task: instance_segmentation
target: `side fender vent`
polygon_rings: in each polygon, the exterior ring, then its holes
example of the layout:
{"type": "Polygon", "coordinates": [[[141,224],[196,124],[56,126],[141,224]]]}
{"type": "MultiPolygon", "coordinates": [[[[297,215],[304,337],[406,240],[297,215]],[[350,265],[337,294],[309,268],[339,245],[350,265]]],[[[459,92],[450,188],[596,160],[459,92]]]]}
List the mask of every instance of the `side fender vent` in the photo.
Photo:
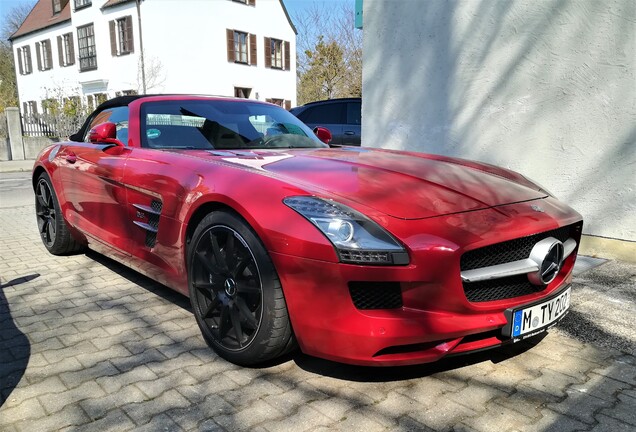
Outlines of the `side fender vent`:
{"type": "Polygon", "coordinates": [[[139,204],[133,204],[137,211],[143,213],[147,222],[134,221],[135,225],[139,226],[146,231],[145,245],[150,248],[155,247],[159,226],[159,222],[162,209],[162,202],[157,200],[153,200],[150,206],[147,206],[139,204]]]}

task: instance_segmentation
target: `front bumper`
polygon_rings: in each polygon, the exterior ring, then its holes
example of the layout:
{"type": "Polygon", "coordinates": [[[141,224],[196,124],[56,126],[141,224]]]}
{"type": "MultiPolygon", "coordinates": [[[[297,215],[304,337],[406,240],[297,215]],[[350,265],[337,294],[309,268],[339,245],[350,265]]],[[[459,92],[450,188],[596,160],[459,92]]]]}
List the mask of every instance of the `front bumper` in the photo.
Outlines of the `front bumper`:
{"type": "Polygon", "coordinates": [[[538,214],[530,210],[527,202],[474,212],[424,220],[392,222],[390,231],[404,241],[411,259],[409,266],[374,267],[332,263],[272,252],[270,254],[281,280],[295,335],[303,352],[319,357],[350,364],[391,366],[423,363],[436,361],[448,355],[470,352],[498,346],[512,341],[501,334],[508,321],[504,311],[549,297],[571,282],[571,273],[576,257],[576,249],[565,261],[557,277],[541,291],[513,298],[475,303],[466,298],[460,275],[460,257],[466,251],[580,222],[580,215],[553,199],[541,200],[546,211],[538,214]],[[403,305],[389,309],[358,309],[352,299],[351,282],[363,287],[365,283],[385,282],[399,286],[403,305]]]}

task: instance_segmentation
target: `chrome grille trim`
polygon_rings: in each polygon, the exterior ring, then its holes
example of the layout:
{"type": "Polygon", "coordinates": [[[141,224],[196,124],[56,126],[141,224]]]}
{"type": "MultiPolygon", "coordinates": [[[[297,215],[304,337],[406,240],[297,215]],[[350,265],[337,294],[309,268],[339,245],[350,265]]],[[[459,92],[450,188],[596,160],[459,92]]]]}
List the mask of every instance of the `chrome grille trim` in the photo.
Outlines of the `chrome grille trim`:
{"type": "Polygon", "coordinates": [[[134,203],[133,206],[134,207],[137,209],[147,213],[158,215],[162,214],[160,210],[156,210],[149,206],[134,203]]]}
{"type": "MultiPolygon", "coordinates": [[[[475,282],[501,278],[530,273],[538,271],[539,267],[537,263],[529,258],[476,269],[461,271],[461,277],[463,282],[475,282]]],[[[573,238],[569,238],[564,243],[564,261],[575,249],[578,243],[573,238]]]]}

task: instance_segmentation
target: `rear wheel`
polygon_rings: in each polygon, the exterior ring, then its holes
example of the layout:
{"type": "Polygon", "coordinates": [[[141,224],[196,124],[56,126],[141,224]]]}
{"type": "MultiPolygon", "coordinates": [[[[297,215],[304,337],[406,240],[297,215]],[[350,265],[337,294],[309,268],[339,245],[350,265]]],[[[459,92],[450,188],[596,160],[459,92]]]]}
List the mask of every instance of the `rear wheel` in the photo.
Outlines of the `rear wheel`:
{"type": "Polygon", "coordinates": [[[35,191],[36,200],[35,202],[37,223],[39,232],[44,245],[51,254],[58,255],[63,255],[79,251],[84,247],[74,240],[63,217],[59,203],[48,174],[43,173],[39,176],[35,191]]]}
{"type": "Polygon", "coordinates": [[[207,215],[195,230],[188,252],[188,265],[190,298],[197,322],[206,340],[220,356],[236,364],[249,365],[260,363],[278,357],[293,344],[292,332],[280,281],[264,247],[256,235],[243,219],[231,212],[219,211],[207,215]]]}

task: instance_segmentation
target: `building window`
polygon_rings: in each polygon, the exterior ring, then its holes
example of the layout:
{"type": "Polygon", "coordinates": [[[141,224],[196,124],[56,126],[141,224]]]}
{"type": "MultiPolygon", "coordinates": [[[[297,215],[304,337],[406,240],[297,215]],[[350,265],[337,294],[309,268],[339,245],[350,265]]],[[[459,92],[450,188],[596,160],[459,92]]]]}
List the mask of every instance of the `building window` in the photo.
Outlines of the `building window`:
{"type": "Polygon", "coordinates": [[[83,8],[88,7],[92,5],[92,0],[74,0],[75,8],[75,10],[78,10],[83,8]]]}
{"type": "Polygon", "coordinates": [[[252,88],[248,88],[234,87],[234,96],[238,98],[243,98],[248,99],[251,93],[252,88]]]}
{"type": "Polygon", "coordinates": [[[235,62],[246,63],[248,62],[247,44],[248,34],[242,32],[234,31],[234,44],[235,58],[235,62]]]}
{"type": "Polygon", "coordinates": [[[136,95],[138,94],[136,90],[124,90],[120,91],[117,91],[115,94],[116,97],[127,96],[136,95]]]}
{"type": "Polygon", "coordinates": [[[38,114],[38,110],[37,103],[36,101],[26,101],[28,102],[23,102],[23,112],[22,114],[26,121],[33,121],[35,116],[38,114]]]}
{"type": "Polygon", "coordinates": [[[253,65],[257,65],[256,35],[235,30],[227,29],[227,53],[229,62],[239,63],[253,65]]]}
{"type": "Polygon", "coordinates": [[[115,56],[125,55],[134,52],[134,45],[132,21],[132,16],[128,16],[115,20],[109,21],[111,49],[111,54],[115,56]]]}
{"type": "Polygon", "coordinates": [[[276,68],[283,69],[283,41],[271,38],[270,40],[271,52],[271,67],[276,68]]]}
{"type": "Polygon", "coordinates": [[[95,105],[94,96],[92,95],[88,95],[86,99],[87,99],[87,106],[90,111],[94,111],[95,109],[95,105]]]}
{"type": "Polygon", "coordinates": [[[27,75],[32,73],[32,66],[31,59],[30,46],[25,46],[17,49],[19,74],[23,75],[27,75]]]}
{"type": "Polygon", "coordinates": [[[72,33],[67,33],[57,37],[58,53],[59,66],[64,67],[69,66],[74,64],[75,55],[74,50],[74,42],[72,33]]]}
{"type": "Polygon", "coordinates": [[[272,68],[284,70],[290,70],[290,43],[286,41],[266,37],[264,38],[265,58],[265,66],[268,68],[272,68]]]}
{"type": "Polygon", "coordinates": [[[96,107],[103,103],[107,101],[108,98],[106,93],[97,93],[93,95],[95,101],[96,107]]]}
{"type": "Polygon", "coordinates": [[[42,108],[43,113],[49,115],[54,115],[58,114],[59,110],[59,101],[53,98],[47,98],[49,99],[45,99],[41,102],[42,108]]]}
{"type": "Polygon", "coordinates": [[[65,8],[69,1],[70,0],[51,0],[52,2],[53,15],[55,15],[59,13],[65,8]]]}
{"type": "Polygon", "coordinates": [[[266,98],[266,102],[274,104],[284,108],[287,110],[291,110],[291,101],[289,100],[280,99],[276,98],[266,98]]]}
{"type": "Polygon", "coordinates": [[[79,53],[80,71],[87,71],[97,69],[96,53],[94,29],[93,23],[77,28],[78,38],[79,53]]]}
{"type": "Polygon", "coordinates": [[[53,64],[52,59],[51,41],[49,39],[35,43],[36,49],[36,54],[37,58],[38,70],[43,71],[51,69],[53,64]]]}

